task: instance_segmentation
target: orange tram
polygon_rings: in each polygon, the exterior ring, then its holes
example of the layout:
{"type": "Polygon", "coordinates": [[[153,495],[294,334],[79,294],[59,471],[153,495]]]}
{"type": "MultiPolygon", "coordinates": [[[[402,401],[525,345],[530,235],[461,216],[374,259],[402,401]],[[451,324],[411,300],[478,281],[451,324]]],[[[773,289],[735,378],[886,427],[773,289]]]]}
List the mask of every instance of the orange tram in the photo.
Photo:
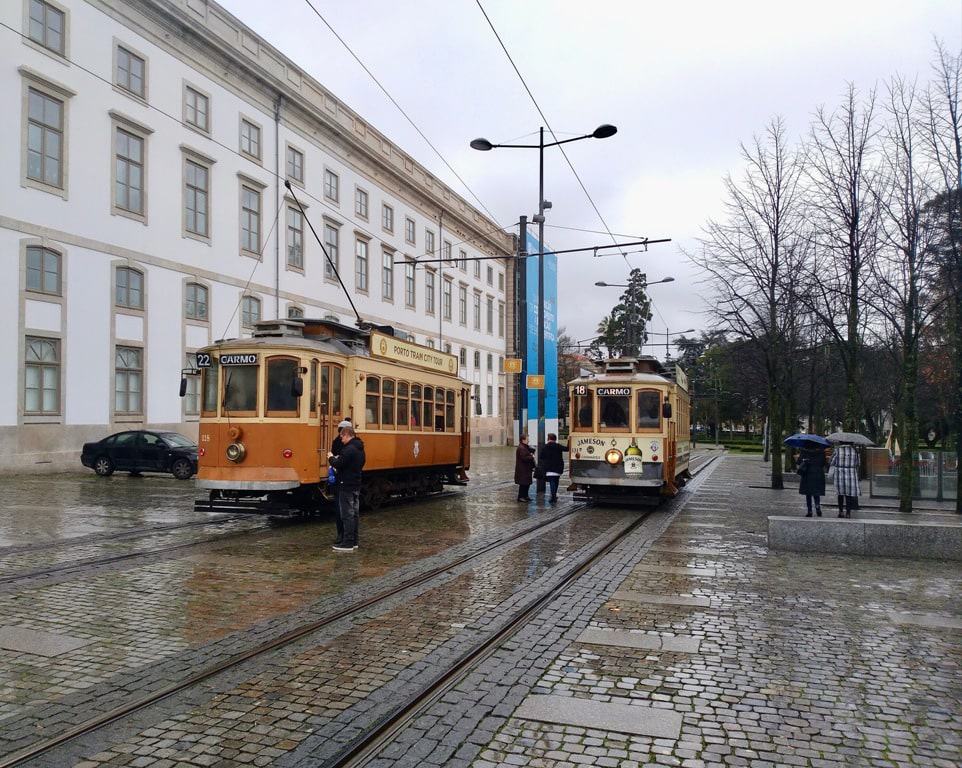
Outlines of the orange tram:
{"type": "Polygon", "coordinates": [[[398,338],[390,327],[354,328],[324,319],[258,321],[252,338],[224,340],[197,351],[197,360],[201,375],[201,409],[196,486],[208,492],[208,505],[224,508],[229,502],[242,509],[277,514],[310,513],[328,503],[327,456],[341,420],[350,417],[365,445],[366,458],[361,501],[366,508],[375,508],[391,497],[420,497],[442,491],[445,484],[465,485],[470,457],[470,384],[458,377],[458,357],[398,338]]]}

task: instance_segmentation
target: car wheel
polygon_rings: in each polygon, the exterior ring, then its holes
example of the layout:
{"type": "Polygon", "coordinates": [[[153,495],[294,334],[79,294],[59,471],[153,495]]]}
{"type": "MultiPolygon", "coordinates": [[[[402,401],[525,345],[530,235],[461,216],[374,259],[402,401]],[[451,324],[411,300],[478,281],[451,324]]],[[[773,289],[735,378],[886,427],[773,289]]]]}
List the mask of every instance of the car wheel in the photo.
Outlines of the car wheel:
{"type": "Polygon", "coordinates": [[[193,474],[193,469],[190,462],[185,459],[178,459],[171,465],[171,473],[176,479],[183,480],[188,480],[193,474]]]}
{"type": "Polygon", "coordinates": [[[101,456],[94,460],[93,466],[95,473],[99,476],[106,477],[112,475],[114,470],[114,466],[110,458],[106,456],[101,456]]]}

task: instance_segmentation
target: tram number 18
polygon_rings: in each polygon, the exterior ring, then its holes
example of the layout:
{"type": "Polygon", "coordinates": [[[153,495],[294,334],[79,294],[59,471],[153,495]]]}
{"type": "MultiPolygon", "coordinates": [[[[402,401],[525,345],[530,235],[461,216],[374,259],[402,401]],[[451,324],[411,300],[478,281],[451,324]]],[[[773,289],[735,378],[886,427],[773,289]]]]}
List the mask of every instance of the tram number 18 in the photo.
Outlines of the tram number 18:
{"type": "Polygon", "coordinates": [[[211,355],[207,353],[196,353],[196,362],[197,368],[210,368],[212,364],[211,355]]]}
{"type": "Polygon", "coordinates": [[[576,385],[572,388],[574,396],[584,396],[588,394],[588,390],[586,385],[576,385]]]}

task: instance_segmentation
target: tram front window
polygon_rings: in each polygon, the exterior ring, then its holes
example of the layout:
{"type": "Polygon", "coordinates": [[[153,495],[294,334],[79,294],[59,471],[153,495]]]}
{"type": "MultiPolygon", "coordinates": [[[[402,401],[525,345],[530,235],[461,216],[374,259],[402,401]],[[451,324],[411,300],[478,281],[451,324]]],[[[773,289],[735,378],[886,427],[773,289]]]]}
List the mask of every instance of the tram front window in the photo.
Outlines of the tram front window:
{"type": "Polygon", "coordinates": [[[245,414],[256,415],[257,409],[257,386],[258,366],[232,366],[225,371],[224,400],[224,410],[234,415],[245,414]]]}
{"type": "Polygon", "coordinates": [[[297,375],[298,361],[291,359],[269,359],[267,366],[267,416],[288,415],[296,415],[298,408],[298,401],[293,392],[293,381],[297,375]]]}
{"type": "Polygon", "coordinates": [[[219,366],[215,358],[209,368],[203,369],[202,373],[203,377],[203,394],[201,410],[203,415],[208,416],[216,415],[219,379],[219,366]]]}
{"type": "Polygon", "coordinates": [[[593,397],[590,393],[586,395],[578,395],[574,397],[575,430],[590,431],[593,429],[594,414],[593,405],[593,397]]]}
{"type": "Polygon", "coordinates": [[[637,428],[641,430],[660,429],[660,414],[661,398],[659,392],[651,390],[642,390],[637,393],[637,428]]]}
{"type": "Polygon", "coordinates": [[[629,411],[629,396],[599,396],[599,402],[600,420],[599,429],[627,429],[629,425],[628,415],[629,411]]]}

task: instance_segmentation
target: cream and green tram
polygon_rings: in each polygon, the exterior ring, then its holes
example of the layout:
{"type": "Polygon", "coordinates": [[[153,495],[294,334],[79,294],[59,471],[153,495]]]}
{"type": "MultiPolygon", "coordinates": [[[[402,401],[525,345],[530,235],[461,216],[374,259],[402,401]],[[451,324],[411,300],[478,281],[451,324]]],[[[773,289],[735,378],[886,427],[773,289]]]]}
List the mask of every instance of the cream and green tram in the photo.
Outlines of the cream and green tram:
{"type": "Polygon", "coordinates": [[[578,378],[568,383],[570,398],[569,474],[576,490],[592,501],[633,504],[653,503],[663,496],[673,496],[689,476],[690,443],[690,401],[687,378],[679,367],[669,374],[655,358],[613,358],[603,363],[603,373],[578,378]]]}

